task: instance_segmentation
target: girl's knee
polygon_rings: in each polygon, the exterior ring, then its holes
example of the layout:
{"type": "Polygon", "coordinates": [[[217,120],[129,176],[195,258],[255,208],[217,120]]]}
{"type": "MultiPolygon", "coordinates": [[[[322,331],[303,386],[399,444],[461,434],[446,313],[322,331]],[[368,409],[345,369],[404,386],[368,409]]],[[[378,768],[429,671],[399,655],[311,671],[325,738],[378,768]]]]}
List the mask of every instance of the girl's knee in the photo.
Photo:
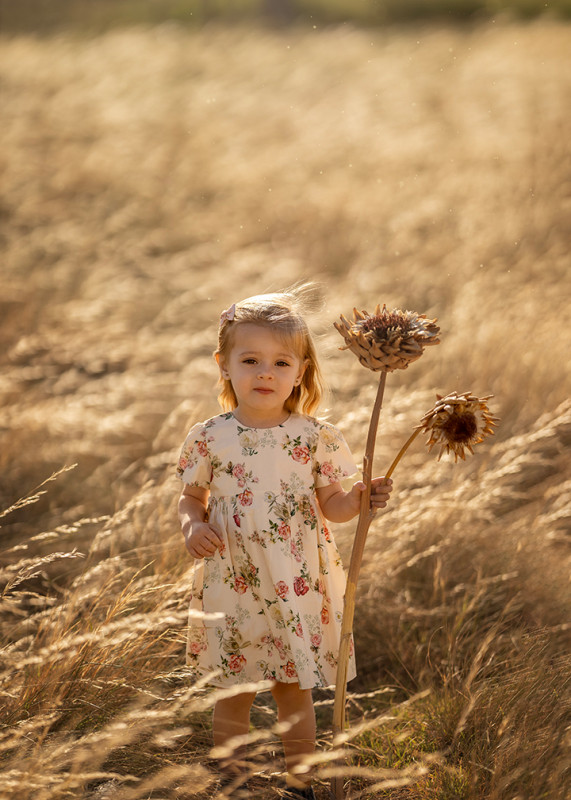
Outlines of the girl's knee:
{"type": "Polygon", "coordinates": [[[282,703],[290,703],[296,706],[305,702],[311,698],[311,689],[301,689],[298,683],[286,683],[276,682],[271,689],[273,697],[278,705],[282,703]]]}
{"type": "Polygon", "coordinates": [[[249,710],[253,703],[257,693],[245,692],[240,692],[236,694],[216,701],[216,705],[219,709],[238,710],[249,710]]]}

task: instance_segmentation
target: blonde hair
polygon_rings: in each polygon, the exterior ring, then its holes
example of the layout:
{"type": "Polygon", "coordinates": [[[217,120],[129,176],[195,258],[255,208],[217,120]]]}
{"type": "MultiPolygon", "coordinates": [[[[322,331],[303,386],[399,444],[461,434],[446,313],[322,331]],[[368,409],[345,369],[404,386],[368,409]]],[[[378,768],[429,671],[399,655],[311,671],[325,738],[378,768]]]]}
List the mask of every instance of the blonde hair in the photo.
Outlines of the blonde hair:
{"type": "MultiPolygon", "coordinates": [[[[302,313],[310,304],[309,296],[314,290],[312,284],[303,284],[292,287],[281,292],[253,296],[236,303],[232,320],[223,314],[219,330],[218,347],[214,355],[223,361],[228,358],[234,342],[235,329],[242,324],[249,323],[271,328],[273,333],[281,337],[306,366],[300,385],[294,387],[283,407],[291,413],[304,413],[310,416],[316,412],[324,391],[324,383],[311,334],[302,313]]],[[[220,390],[218,400],[224,411],[230,411],[237,407],[238,401],[231,382],[220,375],[219,382],[220,390]]]]}

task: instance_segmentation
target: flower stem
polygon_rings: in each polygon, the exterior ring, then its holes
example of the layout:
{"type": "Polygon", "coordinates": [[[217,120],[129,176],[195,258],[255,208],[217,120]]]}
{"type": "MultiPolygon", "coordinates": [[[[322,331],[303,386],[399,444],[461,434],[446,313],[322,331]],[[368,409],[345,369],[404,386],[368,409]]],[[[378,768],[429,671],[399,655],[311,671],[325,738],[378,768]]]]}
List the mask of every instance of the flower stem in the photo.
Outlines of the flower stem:
{"type": "Polygon", "coordinates": [[[402,447],[397,455],[391,464],[385,475],[385,479],[390,478],[394,470],[405,453],[408,448],[412,443],[421,431],[421,427],[417,427],[409,438],[402,447]]]}
{"type": "MultiPolygon", "coordinates": [[[[386,379],[386,372],[382,371],[370,422],[363,464],[363,480],[365,488],[361,495],[361,505],[348,573],[345,594],[336,680],[333,719],[333,734],[334,738],[343,732],[345,725],[345,711],[348,665],[350,653],[355,605],[356,588],[368,530],[373,517],[370,506],[372,471],[375,444],[386,379]]],[[[342,777],[333,777],[331,787],[336,800],[343,800],[344,794],[342,777]]]]}

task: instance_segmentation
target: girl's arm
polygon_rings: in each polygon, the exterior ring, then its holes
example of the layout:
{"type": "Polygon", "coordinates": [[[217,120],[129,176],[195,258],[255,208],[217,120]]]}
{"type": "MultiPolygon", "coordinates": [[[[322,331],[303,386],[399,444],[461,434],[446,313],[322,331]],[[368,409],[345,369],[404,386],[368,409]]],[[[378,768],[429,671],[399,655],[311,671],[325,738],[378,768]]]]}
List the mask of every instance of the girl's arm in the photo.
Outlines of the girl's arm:
{"type": "MultiPolygon", "coordinates": [[[[355,483],[349,492],[345,492],[339,482],[323,487],[318,488],[316,492],[318,501],[323,514],[328,520],[339,523],[349,521],[359,513],[361,495],[365,488],[365,484],[361,481],[355,483]]],[[[371,486],[371,508],[375,510],[386,507],[392,488],[392,479],[387,480],[383,477],[372,479],[371,486]]]]}
{"type": "Polygon", "coordinates": [[[185,484],[179,500],[178,508],[179,518],[187,550],[195,558],[202,558],[213,555],[215,551],[223,546],[222,538],[216,529],[210,525],[206,519],[206,513],[209,490],[185,484]]]}

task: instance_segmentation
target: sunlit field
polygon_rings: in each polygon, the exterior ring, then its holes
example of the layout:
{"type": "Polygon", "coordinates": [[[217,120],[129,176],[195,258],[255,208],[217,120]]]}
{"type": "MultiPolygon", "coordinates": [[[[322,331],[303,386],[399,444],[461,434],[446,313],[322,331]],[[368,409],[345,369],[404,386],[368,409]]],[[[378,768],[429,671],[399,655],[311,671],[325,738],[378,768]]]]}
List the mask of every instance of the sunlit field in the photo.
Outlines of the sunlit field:
{"type": "MultiPolygon", "coordinates": [[[[395,471],[392,504],[373,521],[364,557],[355,620],[359,677],[349,685],[348,740],[337,762],[330,762],[332,691],[316,691],[320,748],[316,794],[325,800],[331,771],[341,768],[354,797],[409,800],[564,800],[569,782],[569,595],[571,402],[570,397],[571,34],[568,25],[549,20],[518,24],[499,20],[471,27],[257,29],[209,26],[191,31],[172,25],[110,32],[95,38],[5,36],[0,42],[1,115],[0,496],[2,535],[0,797],[21,800],[130,800],[216,797],[209,719],[216,693],[190,676],[184,664],[186,610],[192,565],[177,527],[175,461],[189,425],[218,412],[214,350],[220,311],[244,296],[308,280],[317,281],[320,307],[311,318],[330,391],[321,411],[344,432],[357,458],[362,456],[377,378],[346,351],[332,324],[341,314],[383,303],[438,317],[442,341],[408,369],[388,375],[374,470],[382,473],[438,394],[458,390],[486,396],[502,423],[466,462],[437,461],[418,439],[395,471]]],[[[254,798],[272,799],[283,766],[273,704],[264,693],[256,701],[250,746],[254,798]]],[[[335,526],[337,542],[348,565],[354,523],[335,526]]]]}

